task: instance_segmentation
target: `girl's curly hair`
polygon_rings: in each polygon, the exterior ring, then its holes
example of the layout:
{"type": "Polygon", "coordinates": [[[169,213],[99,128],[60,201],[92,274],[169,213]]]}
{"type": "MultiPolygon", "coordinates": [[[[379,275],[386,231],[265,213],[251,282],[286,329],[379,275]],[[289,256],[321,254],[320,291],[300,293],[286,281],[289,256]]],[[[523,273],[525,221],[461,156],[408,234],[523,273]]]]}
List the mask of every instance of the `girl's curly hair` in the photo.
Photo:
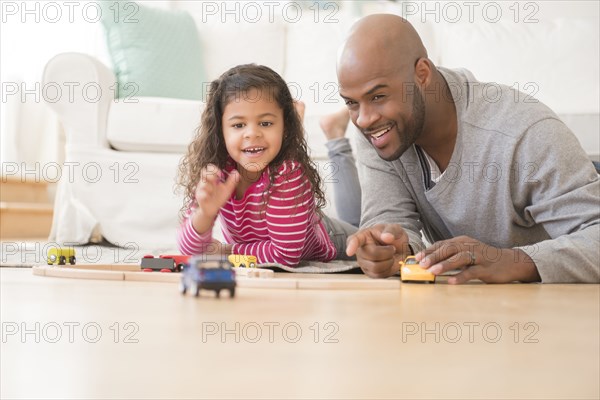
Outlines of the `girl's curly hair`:
{"type": "Polygon", "coordinates": [[[274,183],[275,174],[284,161],[295,161],[302,165],[304,174],[311,184],[315,199],[316,211],[320,213],[326,202],[321,186],[322,182],[315,165],[308,155],[307,145],[301,119],[296,110],[293,99],[287,85],[280,75],[268,67],[254,64],[247,64],[234,67],[224,73],[210,84],[207,100],[201,119],[201,125],[196,129],[196,134],[179,166],[177,185],[184,189],[184,200],[180,215],[183,218],[190,205],[195,204],[195,190],[201,176],[201,170],[209,164],[213,164],[221,169],[225,168],[229,157],[225,144],[222,126],[222,119],[225,107],[230,101],[255,89],[275,100],[283,111],[284,127],[282,146],[279,152],[269,165],[270,177],[270,186],[274,183]]]}

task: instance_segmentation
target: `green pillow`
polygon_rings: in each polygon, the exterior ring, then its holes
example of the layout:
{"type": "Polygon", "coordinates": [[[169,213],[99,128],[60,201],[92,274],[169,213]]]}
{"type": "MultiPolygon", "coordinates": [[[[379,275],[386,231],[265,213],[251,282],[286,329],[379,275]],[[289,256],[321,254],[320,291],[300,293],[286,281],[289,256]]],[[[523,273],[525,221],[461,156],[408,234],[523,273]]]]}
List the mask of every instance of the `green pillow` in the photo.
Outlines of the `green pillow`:
{"type": "Polygon", "coordinates": [[[201,55],[201,46],[194,20],[187,12],[156,9],[141,5],[131,1],[100,1],[102,16],[101,20],[105,29],[108,48],[118,83],[117,98],[147,96],[202,100],[202,86],[205,76],[201,55]]]}

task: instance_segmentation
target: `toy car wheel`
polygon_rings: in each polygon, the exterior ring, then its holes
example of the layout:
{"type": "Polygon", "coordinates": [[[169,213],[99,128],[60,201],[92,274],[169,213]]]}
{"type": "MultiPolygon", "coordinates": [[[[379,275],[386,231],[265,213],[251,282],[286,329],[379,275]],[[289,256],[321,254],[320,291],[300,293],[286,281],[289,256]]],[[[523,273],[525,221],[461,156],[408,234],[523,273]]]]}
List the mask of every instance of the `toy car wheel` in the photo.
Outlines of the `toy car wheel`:
{"type": "Polygon", "coordinates": [[[253,262],[252,261],[249,265],[250,268],[255,268],[256,266],[257,265],[253,262]]]}
{"type": "Polygon", "coordinates": [[[71,256],[70,258],[69,256],[69,262],[71,265],[75,265],[76,263],[76,258],[75,256],[71,256]]]}
{"type": "Polygon", "coordinates": [[[59,265],[65,265],[66,263],[66,257],[64,256],[60,256],[59,259],[59,265]]]}
{"type": "Polygon", "coordinates": [[[175,268],[176,273],[177,272],[181,272],[183,269],[183,264],[177,264],[175,268]]]}
{"type": "Polygon", "coordinates": [[[57,258],[56,255],[52,254],[48,257],[48,265],[51,265],[55,263],[57,258]]]}
{"type": "Polygon", "coordinates": [[[246,268],[246,264],[245,263],[241,263],[240,262],[239,267],[244,268],[246,268]]]}

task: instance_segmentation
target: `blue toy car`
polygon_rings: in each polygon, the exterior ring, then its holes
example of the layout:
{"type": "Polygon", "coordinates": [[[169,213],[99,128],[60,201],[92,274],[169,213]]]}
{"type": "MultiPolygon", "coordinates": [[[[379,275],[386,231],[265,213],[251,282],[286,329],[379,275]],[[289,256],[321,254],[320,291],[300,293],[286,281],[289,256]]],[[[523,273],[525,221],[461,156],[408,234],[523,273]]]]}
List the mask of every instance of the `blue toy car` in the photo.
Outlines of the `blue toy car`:
{"type": "Polygon", "coordinates": [[[232,268],[234,266],[225,258],[221,256],[199,255],[191,258],[188,264],[184,265],[183,270],[180,289],[182,294],[185,294],[189,289],[195,296],[199,296],[200,289],[216,291],[216,297],[220,297],[220,291],[224,289],[229,291],[230,297],[234,298],[236,285],[235,272],[232,268]]]}

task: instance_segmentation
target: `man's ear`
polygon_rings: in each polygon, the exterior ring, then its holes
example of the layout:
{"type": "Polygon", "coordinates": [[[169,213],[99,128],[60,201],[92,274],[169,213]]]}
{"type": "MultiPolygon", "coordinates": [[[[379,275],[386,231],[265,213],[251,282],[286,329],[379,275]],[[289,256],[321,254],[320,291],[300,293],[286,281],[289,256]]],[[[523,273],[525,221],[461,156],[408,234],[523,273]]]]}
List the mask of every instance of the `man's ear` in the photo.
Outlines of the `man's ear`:
{"type": "Polygon", "coordinates": [[[425,57],[421,57],[416,61],[415,68],[415,80],[421,88],[428,86],[431,83],[433,66],[429,59],[425,57]]]}

